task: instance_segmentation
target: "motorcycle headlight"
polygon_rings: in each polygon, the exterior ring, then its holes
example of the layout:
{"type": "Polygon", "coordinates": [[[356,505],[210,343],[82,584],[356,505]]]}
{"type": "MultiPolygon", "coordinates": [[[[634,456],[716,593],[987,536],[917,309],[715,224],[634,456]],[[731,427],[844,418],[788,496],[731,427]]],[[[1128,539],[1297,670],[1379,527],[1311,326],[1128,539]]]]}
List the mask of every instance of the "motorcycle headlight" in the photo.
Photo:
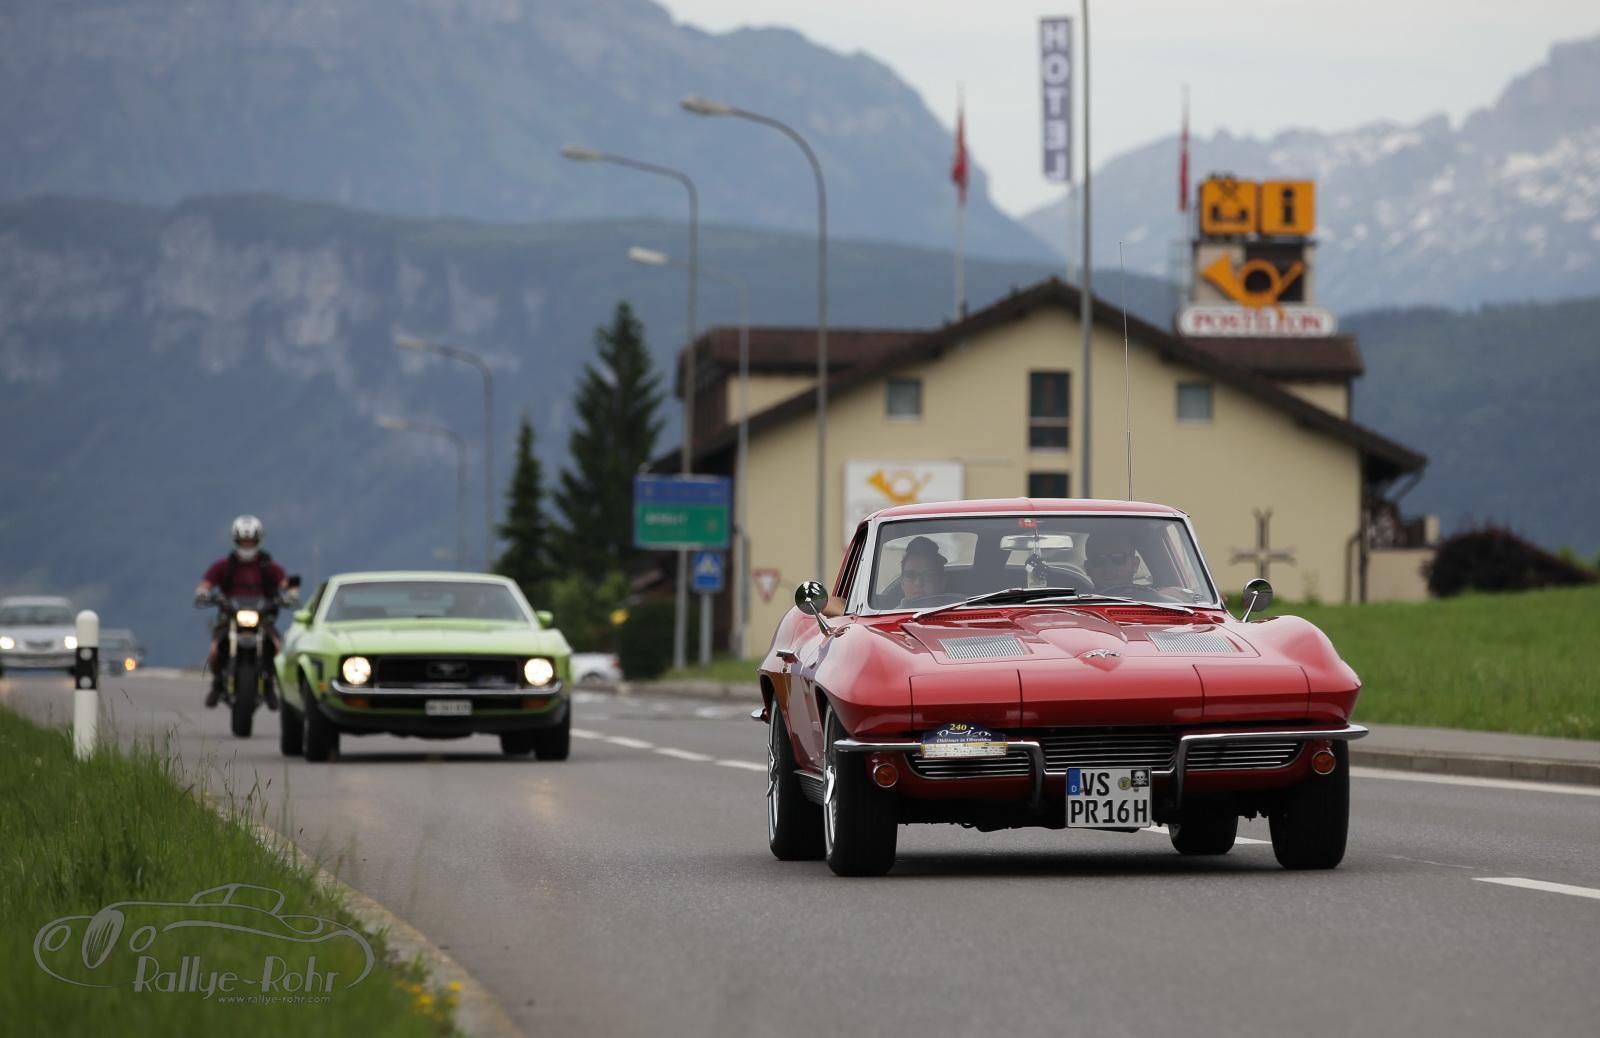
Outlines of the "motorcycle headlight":
{"type": "Polygon", "coordinates": [[[0,636],[0,650],[8,651],[15,648],[15,642],[10,636],[0,636]]]}
{"type": "Polygon", "coordinates": [[[524,666],[524,676],[529,685],[536,687],[543,687],[549,685],[555,678],[555,668],[550,660],[543,658],[528,659],[524,666]]]}
{"type": "Polygon", "coordinates": [[[236,619],[240,627],[245,628],[255,628],[259,625],[260,619],[260,615],[258,611],[253,609],[239,609],[236,614],[236,619]]]}
{"type": "Polygon", "coordinates": [[[345,682],[353,686],[361,686],[367,684],[371,677],[372,668],[369,660],[364,657],[354,656],[344,660],[341,669],[345,682]]]}
{"type": "Polygon", "coordinates": [[[71,635],[66,635],[63,640],[64,647],[68,650],[76,650],[78,646],[78,642],[75,636],[71,635]]]}

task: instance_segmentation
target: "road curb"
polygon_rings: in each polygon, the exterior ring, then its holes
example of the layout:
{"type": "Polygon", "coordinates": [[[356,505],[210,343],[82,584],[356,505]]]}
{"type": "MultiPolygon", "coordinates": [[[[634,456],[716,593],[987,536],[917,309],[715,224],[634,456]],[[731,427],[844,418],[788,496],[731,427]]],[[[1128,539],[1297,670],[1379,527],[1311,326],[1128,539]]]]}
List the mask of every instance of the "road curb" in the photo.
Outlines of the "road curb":
{"type": "Polygon", "coordinates": [[[451,956],[387,907],[331,874],[288,837],[264,823],[232,816],[215,796],[205,792],[206,802],[226,819],[237,820],[249,828],[259,843],[294,866],[306,866],[313,870],[320,887],[341,899],[366,931],[383,934],[388,948],[400,962],[420,958],[427,973],[440,985],[458,983],[461,987],[453,1016],[454,1029],[471,1038],[525,1038],[524,1032],[515,1024],[498,1001],[451,956]]]}
{"type": "MultiPolygon", "coordinates": [[[[1358,741],[1351,744],[1351,764],[1359,766],[1461,776],[1600,786],[1600,763],[1539,758],[1396,748],[1372,748],[1358,741]]],[[[750,683],[695,682],[623,682],[615,690],[618,695],[654,695],[758,703],[761,697],[758,685],[750,683]]]]}

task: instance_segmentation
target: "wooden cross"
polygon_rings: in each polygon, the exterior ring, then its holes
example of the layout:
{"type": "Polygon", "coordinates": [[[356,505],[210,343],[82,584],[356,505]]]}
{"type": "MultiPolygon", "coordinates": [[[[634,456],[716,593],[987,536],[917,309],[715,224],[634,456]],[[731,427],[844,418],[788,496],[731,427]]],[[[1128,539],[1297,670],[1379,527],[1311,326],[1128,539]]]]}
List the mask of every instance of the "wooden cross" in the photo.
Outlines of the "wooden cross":
{"type": "Polygon", "coordinates": [[[1236,563],[1247,561],[1252,561],[1256,564],[1258,577],[1268,580],[1270,564],[1276,562],[1295,563],[1294,548],[1289,548],[1274,550],[1270,548],[1269,527],[1272,510],[1253,510],[1257,525],[1257,544],[1255,549],[1232,549],[1231,562],[1236,563]]]}

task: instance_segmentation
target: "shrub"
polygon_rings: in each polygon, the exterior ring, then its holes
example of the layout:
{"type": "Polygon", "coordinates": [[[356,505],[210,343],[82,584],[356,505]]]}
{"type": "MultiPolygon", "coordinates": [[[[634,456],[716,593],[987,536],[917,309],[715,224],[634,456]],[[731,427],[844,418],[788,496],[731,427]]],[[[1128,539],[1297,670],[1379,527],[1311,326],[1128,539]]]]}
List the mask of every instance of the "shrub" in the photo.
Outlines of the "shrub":
{"type": "Polygon", "coordinates": [[[1448,596],[1469,590],[1492,591],[1518,591],[1553,586],[1585,584],[1600,581],[1600,575],[1546,551],[1503,528],[1488,526],[1455,535],[1442,542],[1427,572],[1429,590],[1435,595],[1448,596]]]}
{"type": "MultiPolygon", "coordinates": [[[[621,628],[619,651],[620,667],[628,680],[654,680],[666,672],[672,664],[674,604],[670,597],[643,599],[629,608],[628,617],[621,628]]],[[[698,619],[698,599],[691,595],[687,640],[687,649],[692,656],[697,645],[698,619]]]]}

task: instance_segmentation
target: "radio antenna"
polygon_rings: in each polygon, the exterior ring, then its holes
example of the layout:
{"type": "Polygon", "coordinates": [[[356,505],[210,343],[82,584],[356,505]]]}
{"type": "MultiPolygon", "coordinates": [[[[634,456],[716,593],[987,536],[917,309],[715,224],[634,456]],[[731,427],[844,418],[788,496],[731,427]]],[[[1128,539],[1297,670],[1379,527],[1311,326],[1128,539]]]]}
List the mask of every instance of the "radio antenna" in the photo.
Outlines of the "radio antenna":
{"type": "Polygon", "coordinates": [[[1132,477],[1133,473],[1131,431],[1131,383],[1129,373],[1129,356],[1128,319],[1126,305],[1126,273],[1123,255],[1123,242],[1119,241],[1119,266],[1121,285],[1121,303],[1124,338],[1125,386],[1125,448],[1127,472],[1127,500],[1132,500],[1132,477]]]}

